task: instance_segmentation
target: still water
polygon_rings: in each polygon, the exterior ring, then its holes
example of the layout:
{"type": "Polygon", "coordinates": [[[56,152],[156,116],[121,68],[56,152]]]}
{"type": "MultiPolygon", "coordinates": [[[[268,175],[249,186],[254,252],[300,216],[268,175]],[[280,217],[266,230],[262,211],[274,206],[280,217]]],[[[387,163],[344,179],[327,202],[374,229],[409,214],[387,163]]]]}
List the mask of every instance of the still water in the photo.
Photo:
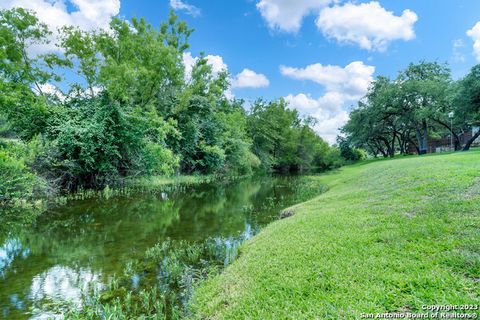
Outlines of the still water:
{"type": "Polygon", "coordinates": [[[263,226],[278,218],[280,209],[322,192],[307,186],[305,176],[280,176],[246,179],[227,184],[215,183],[178,187],[167,187],[161,192],[141,192],[105,199],[100,198],[71,201],[67,204],[44,214],[34,226],[23,232],[9,235],[0,246],[0,318],[11,319],[46,319],[53,315],[50,311],[50,305],[66,302],[79,304],[88,287],[106,283],[113,274],[121,272],[122,266],[129,259],[136,257],[152,246],[167,239],[195,242],[214,238],[226,244],[226,250],[258,232],[263,226]]]}

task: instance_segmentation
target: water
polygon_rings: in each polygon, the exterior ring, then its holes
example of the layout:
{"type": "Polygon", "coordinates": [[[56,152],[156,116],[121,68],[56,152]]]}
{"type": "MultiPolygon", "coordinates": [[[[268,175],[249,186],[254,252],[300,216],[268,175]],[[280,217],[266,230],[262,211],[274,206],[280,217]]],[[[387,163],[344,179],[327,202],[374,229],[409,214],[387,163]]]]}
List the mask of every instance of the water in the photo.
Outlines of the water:
{"type": "MultiPolygon", "coordinates": [[[[45,319],[52,315],[50,306],[65,303],[81,304],[83,294],[90,287],[107,283],[113,274],[121,272],[125,262],[144,253],[149,248],[166,239],[194,242],[212,238],[224,244],[225,251],[238,246],[238,240],[248,239],[264,226],[277,218],[281,209],[319,193],[321,189],[312,190],[312,184],[306,184],[306,177],[293,176],[246,179],[228,184],[214,183],[174,188],[166,188],[165,192],[147,193],[135,193],[125,196],[106,199],[92,199],[71,201],[66,205],[46,213],[34,226],[22,232],[10,235],[0,246],[0,318],[11,319],[45,319]]],[[[226,255],[226,265],[233,257],[226,255]]],[[[138,279],[132,279],[133,286],[138,279]]]]}

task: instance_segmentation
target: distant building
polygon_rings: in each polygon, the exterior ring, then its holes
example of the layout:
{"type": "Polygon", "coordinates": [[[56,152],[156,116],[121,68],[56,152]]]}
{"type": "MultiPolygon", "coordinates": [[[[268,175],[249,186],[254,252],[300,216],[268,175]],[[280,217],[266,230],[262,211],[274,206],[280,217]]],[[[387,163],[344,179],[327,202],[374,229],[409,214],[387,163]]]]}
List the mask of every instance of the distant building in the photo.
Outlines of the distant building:
{"type": "MultiPolygon", "coordinates": [[[[429,138],[428,140],[427,153],[435,153],[440,152],[451,151],[451,138],[449,134],[440,138],[429,138]]],[[[480,129],[480,125],[473,125],[470,130],[467,130],[463,133],[459,135],[462,146],[476,134],[480,129]]],[[[410,143],[408,146],[408,153],[412,154],[416,154],[417,152],[416,146],[410,143]]],[[[480,146],[480,136],[472,143],[471,147],[480,146]]],[[[455,144],[455,139],[453,139],[453,144],[455,144]]]]}

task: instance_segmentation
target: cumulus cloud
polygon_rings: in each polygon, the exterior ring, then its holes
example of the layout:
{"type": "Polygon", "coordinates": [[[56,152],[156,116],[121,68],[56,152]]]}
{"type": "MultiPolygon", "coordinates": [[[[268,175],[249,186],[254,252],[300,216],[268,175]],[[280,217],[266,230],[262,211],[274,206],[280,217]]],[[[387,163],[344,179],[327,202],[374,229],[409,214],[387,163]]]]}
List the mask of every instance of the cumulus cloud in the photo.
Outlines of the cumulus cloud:
{"type": "Polygon", "coordinates": [[[331,65],[327,65],[325,66],[319,63],[309,65],[304,68],[297,68],[284,66],[280,66],[280,70],[283,75],[299,80],[308,80],[313,81],[325,87],[327,91],[333,91],[340,92],[348,98],[351,99],[357,99],[364,95],[368,89],[369,85],[373,79],[372,75],[375,71],[375,67],[366,65],[361,61],[354,61],[343,68],[339,66],[331,65]]]}
{"type": "Polygon", "coordinates": [[[291,94],[285,97],[285,101],[289,104],[289,108],[298,110],[302,114],[314,117],[317,121],[314,127],[314,130],[329,143],[332,144],[336,142],[336,138],[339,133],[339,128],[343,126],[348,120],[348,112],[344,110],[344,106],[347,100],[345,96],[338,92],[328,92],[316,100],[308,94],[301,93],[296,95],[291,94]]]}
{"type": "Polygon", "coordinates": [[[180,0],[170,0],[170,6],[175,10],[179,10],[183,11],[188,14],[195,17],[201,15],[201,10],[197,7],[186,3],[180,0]]]}
{"type": "Polygon", "coordinates": [[[324,139],[329,143],[332,144],[336,142],[336,138],[339,133],[339,129],[348,121],[349,117],[348,112],[343,109],[346,101],[344,96],[337,92],[329,92],[317,99],[315,99],[308,94],[301,93],[297,95],[293,95],[291,94],[285,97],[285,99],[291,109],[296,109],[302,114],[314,117],[317,121],[313,129],[324,139]]]}
{"type": "MultiPolygon", "coordinates": [[[[229,79],[232,89],[237,88],[256,88],[267,87],[269,84],[269,80],[265,75],[257,73],[255,71],[245,68],[233,78],[229,79]]],[[[224,61],[222,57],[218,55],[208,55],[204,57],[207,59],[207,63],[212,67],[212,72],[214,76],[218,75],[220,72],[227,71],[228,73],[228,65],[224,61]]],[[[185,67],[185,78],[188,82],[191,76],[192,69],[199,57],[192,56],[191,52],[185,52],[183,55],[183,63],[185,67]]],[[[226,93],[227,98],[232,99],[234,96],[230,89],[226,93]]]]}
{"type": "Polygon", "coordinates": [[[269,80],[265,75],[257,73],[249,69],[244,69],[243,71],[236,75],[232,82],[232,88],[254,88],[269,87],[269,80]]]}
{"type": "MultiPolygon", "coordinates": [[[[208,55],[204,57],[207,59],[207,63],[211,66],[213,75],[217,75],[221,72],[228,71],[228,65],[224,62],[222,57],[217,55],[208,55]]],[[[193,57],[190,51],[183,54],[183,63],[185,67],[185,71],[186,79],[190,79],[192,69],[199,57],[193,57]]]]}
{"type": "Polygon", "coordinates": [[[218,55],[207,55],[206,58],[208,62],[208,64],[212,67],[212,71],[214,75],[224,71],[228,71],[228,67],[226,63],[224,62],[222,57],[218,55]]]}
{"type": "Polygon", "coordinates": [[[317,12],[322,8],[333,2],[337,2],[334,0],[298,0],[294,1],[290,0],[261,0],[256,5],[262,16],[266,21],[268,25],[271,29],[277,29],[288,32],[297,32],[300,28],[304,17],[313,12],[317,12]]]}
{"type": "Polygon", "coordinates": [[[373,78],[375,67],[367,65],[360,61],[355,61],[344,67],[328,65],[324,66],[319,63],[307,66],[304,68],[281,67],[281,73],[286,76],[299,80],[310,80],[323,86],[325,90],[324,94],[318,98],[313,98],[310,94],[300,93],[296,95],[291,94],[285,97],[286,102],[288,102],[290,108],[296,109],[302,114],[311,116],[317,119],[317,123],[314,130],[329,143],[335,143],[339,130],[348,120],[348,112],[345,108],[350,104],[354,104],[365,95],[373,78]]]}
{"type": "Polygon", "coordinates": [[[0,8],[5,9],[16,7],[21,7],[32,10],[36,13],[39,19],[54,30],[59,27],[67,25],[77,26],[85,30],[108,27],[111,17],[117,15],[120,9],[120,0],[30,0],[4,0],[0,2],[0,8]],[[67,9],[67,4],[75,8],[72,12],[67,9]]]}
{"type": "Polygon", "coordinates": [[[339,128],[343,126],[348,122],[349,118],[349,113],[343,109],[342,111],[332,116],[328,116],[322,117],[316,114],[317,122],[314,127],[314,129],[317,133],[319,135],[326,141],[330,144],[336,143],[336,139],[340,132],[339,128]]]}
{"type": "MultiPolygon", "coordinates": [[[[64,101],[66,98],[65,94],[56,86],[50,83],[46,83],[44,84],[40,84],[39,87],[40,91],[41,89],[41,93],[48,95],[56,96],[59,100],[64,101]]],[[[39,94],[40,94],[40,92],[36,92],[39,94]]]]}
{"type": "MultiPolygon", "coordinates": [[[[228,71],[228,65],[224,62],[222,57],[218,55],[207,55],[205,58],[207,59],[207,63],[211,66],[213,75],[215,76],[224,71],[228,71]]],[[[199,57],[193,57],[190,51],[183,54],[183,63],[185,67],[185,78],[188,82],[191,76],[192,69],[199,57]]],[[[224,93],[225,97],[230,100],[234,99],[235,96],[229,88],[224,93]]]]}
{"type": "MultiPolygon", "coordinates": [[[[55,33],[57,29],[63,26],[75,26],[85,30],[90,30],[100,28],[108,28],[112,16],[118,15],[120,8],[120,0],[2,0],[0,3],[0,9],[9,9],[15,7],[22,7],[34,11],[41,22],[47,24],[50,30],[55,33]],[[68,9],[74,7],[73,11],[68,9]]],[[[39,48],[35,50],[41,52],[46,51],[57,50],[53,41],[51,45],[39,48]]]]}
{"type": "Polygon", "coordinates": [[[303,113],[313,115],[319,112],[322,112],[322,114],[333,114],[337,113],[341,111],[344,103],[346,101],[345,96],[338,92],[327,92],[318,99],[313,99],[310,94],[301,93],[297,95],[293,95],[291,94],[285,97],[285,100],[292,106],[299,111],[303,113]]]}
{"type": "Polygon", "coordinates": [[[467,35],[472,38],[473,42],[474,42],[473,47],[473,52],[478,62],[479,60],[480,62],[480,22],[479,20],[471,29],[467,31],[467,35]]]}
{"type": "Polygon", "coordinates": [[[377,1],[371,1],[373,2],[356,4],[350,3],[340,6],[327,7],[321,10],[320,14],[316,22],[317,26],[323,33],[326,37],[334,39],[342,43],[356,44],[365,49],[375,51],[384,51],[393,40],[410,40],[415,38],[414,25],[418,18],[415,12],[407,9],[403,11],[402,16],[395,16],[394,13],[385,9],[377,1]]]}

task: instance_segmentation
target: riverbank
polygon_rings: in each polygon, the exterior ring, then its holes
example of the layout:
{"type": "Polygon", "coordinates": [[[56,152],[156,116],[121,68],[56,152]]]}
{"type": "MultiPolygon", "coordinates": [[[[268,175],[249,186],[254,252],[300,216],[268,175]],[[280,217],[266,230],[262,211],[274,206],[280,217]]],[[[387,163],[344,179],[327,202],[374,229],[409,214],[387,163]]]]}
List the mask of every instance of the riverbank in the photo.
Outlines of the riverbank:
{"type": "MultiPolygon", "coordinates": [[[[127,179],[121,183],[114,187],[107,187],[101,190],[87,189],[70,193],[58,194],[55,193],[51,194],[46,193],[38,194],[31,192],[27,195],[12,199],[9,201],[0,202],[0,240],[13,231],[26,227],[32,223],[46,212],[54,208],[67,204],[69,201],[82,200],[93,198],[106,198],[122,196],[126,196],[132,193],[154,193],[163,192],[175,188],[213,182],[220,179],[217,175],[177,175],[175,176],[153,176],[133,178],[127,179]]],[[[237,179],[232,176],[232,180],[237,179]]]]}
{"type": "Polygon", "coordinates": [[[480,238],[480,187],[480,151],[359,163],[316,178],[318,182],[328,184],[329,191],[312,200],[295,207],[295,216],[272,223],[242,247],[240,257],[221,274],[208,280],[195,290],[194,307],[198,318],[225,319],[281,319],[285,318],[304,319],[346,319],[359,318],[362,313],[397,312],[422,312],[422,305],[467,304],[479,304],[480,261],[478,257],[480,238]]]}
{"type": "Polygon", "coordinates": [[[306,201],[325,191],[312,176],[275,176],[246,177],[228,182],[216,180],[208,183],[185,185],[167,185],[159,191],[141,191],[109,196],[106,190],[98,197],[81,198],[50,209],[31,225],[9,235],[4,241],[0,241],[0,255],[6,258],[0,268],[0,309],[6,317],[18,319],[43,318],[64,315],[66,319],[128,318],[128,319],[190,316],[190,298],[193,288],[206,277],[217,274],[235,259],[238,247],[272,221],[279,219],[279,213],[283,208],[306,201]],[[65,285],[51,287],[44,284],[51,281],[65,285]]]}

